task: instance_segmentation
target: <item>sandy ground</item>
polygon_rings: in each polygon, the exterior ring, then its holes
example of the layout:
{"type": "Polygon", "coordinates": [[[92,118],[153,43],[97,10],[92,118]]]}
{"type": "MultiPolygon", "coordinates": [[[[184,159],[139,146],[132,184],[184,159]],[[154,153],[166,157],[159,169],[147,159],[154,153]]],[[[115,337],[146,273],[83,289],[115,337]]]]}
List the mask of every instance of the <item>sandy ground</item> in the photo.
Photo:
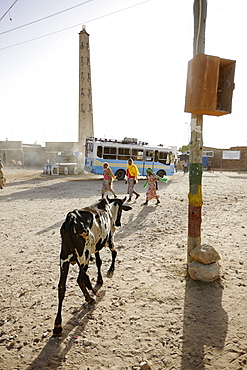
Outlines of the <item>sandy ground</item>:
{"type": "MultiPolygon", "coordinates": [[[[139,181],[136,188],[142,194],[139,199],[131,203],[132,210],[123,214],[122,226],[114,236],[118,253],[115,272],[112,278],[105,277],[112,257],[108,249],[101,253],[104,282],[95,305],[88,305],[76,283],[77,267],[72,265],[69,274],[63,312],[63,334],[61,338],[52,338],[52,331],[57,308],[57,286],[59,277],[60,227],[68,211],[92,204],[100,197],[101,181],[91,177],[49,176],[42,174],[42,170],[13,170],[4,168],[7,184],[0,192],[1,215],[0,244],[1,251],[0,274],[0,370],[25,369],[64,369],[99,370],[146,369],[148,364],[152,370],[165,369],[187,370],[202,369],[247,369],[247,304],[246,293],[247,219],[246,174],[216,172],[203,174],[203,204],[202,241],[213,246],[221,256],[221,280],[213,283],[196,282],[186,277],[187,239],[188,176],[179,172],[167,183],[159,183],[160,205],[156,206],[154,199],[146,208],[140,205],[145,200],[144,180],[139,181]]],[[[114,187],[119,196],[125,196],[126,190],[125,182],[115,182],[114,187]]],[[[91,262],[89,272],[92,283],[96,284],[96,272],[95,263],[91,262]]]]}

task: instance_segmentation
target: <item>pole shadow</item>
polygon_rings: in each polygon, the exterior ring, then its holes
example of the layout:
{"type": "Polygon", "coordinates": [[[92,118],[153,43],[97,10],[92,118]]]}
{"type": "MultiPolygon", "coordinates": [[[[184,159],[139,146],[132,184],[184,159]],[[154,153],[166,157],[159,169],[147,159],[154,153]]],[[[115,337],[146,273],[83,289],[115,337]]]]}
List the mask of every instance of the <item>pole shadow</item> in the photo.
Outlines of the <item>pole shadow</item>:
{"type": "Polygon", "coordinates": [[[207,356],[207,352],[218,351],[223,349],[226,337],[228,325],[228,316],[222,305],[222,299],[223,287],[219,280],[212,283],[205,283],[187,278],[186,284],[184,308],[183,329],[183,344],[182,353],[181,370],[202,370],[206,368],[206,365],[210,367],[210,356],[207,356]]]}

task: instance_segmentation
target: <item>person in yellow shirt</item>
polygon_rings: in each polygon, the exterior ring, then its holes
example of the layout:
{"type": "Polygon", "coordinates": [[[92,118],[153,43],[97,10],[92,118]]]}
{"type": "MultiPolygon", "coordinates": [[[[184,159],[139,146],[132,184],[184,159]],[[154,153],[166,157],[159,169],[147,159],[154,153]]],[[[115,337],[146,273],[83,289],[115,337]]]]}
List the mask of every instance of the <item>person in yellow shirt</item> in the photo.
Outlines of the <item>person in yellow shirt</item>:
{"type": "Polygon", "coordinates": [[[136,198],[134,199],[138,199],[140,196],[134,189],[135,184],[138,182],[138,178],[139,172],[137,167],[134,163],[132,159],[130,158],[128,161],[128,165],[126,169],[126,182],[128,185],[127,194],[128,192],[129,196],[128,202],[130,202],[133,194],[135,194],[136,198]]]}

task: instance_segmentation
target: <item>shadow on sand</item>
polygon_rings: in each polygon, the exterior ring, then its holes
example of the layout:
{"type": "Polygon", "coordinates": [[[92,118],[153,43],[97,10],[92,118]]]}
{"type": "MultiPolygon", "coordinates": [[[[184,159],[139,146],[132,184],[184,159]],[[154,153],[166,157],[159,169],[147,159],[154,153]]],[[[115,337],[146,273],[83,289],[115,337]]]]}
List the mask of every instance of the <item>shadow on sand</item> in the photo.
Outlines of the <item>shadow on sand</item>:
{"type": "MultiPolygon", "coordinates": [[[[96,308],[98,303],[103,299],[105,295],[105,291],[101,291],[99,296],[98,296],[95,304],[84,303],[81,308],[80,311],[76,311],[73,315],[70,320],[63,324],[63,334],[59,337],[55,337],[51,336],[46,344],[40,353],[32,363],[27,366],[26,370],[32,370],[43,369],[41,370],[55,369],[59,367],[65,363],[67,353],[68,353],[75,344],[77,337],[81,335],[91,318],[93,312],[96,308]]],[[[95,288],[99,289],[98,284],[95,288]]]]}
{"type": "Polygon", "coordinates": [[[224,346],[228,325],[228,315],[222,307],[222,297],[223,287],[219,281],[211,283],[203,283],[199,281],[193,281],[188,278],[186,284],[184,308],[184,315],[182,359],[181,368],[183,370],[202,370],[209,366],[213,356],[211,353],[216,350],[220,351],[224,346]]]}

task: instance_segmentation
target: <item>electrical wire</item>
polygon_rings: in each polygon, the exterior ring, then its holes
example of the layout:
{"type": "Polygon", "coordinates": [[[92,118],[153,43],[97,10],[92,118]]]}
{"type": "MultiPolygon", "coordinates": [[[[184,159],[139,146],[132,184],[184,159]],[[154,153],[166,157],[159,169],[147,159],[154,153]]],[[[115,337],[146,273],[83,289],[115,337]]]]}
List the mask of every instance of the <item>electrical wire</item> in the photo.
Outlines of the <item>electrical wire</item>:
{"type": "Polygon", "coordinates": [[[0,19],[0,21],[7,15],[5,14],[9,14],[8,13],[11,9],[17,2],[19,0],[15,0],[14,2],[3,15],[0,19]]]}
{"type": "Polygon", "coordinates": [[[31,39],[8,46],[1,48],[0,49],[1,50],[9,49],[10,48],[23,44],[27,43],[46,37],[65,31],[69,29],[77,27],[81,25],[82,24],[88,23],[107,17],[118,13],[129,9],[143,4],[150,1],[151,0],[145,0],[141,2],[125,8],[120,9],[116,11],[91,19],[69,27],[47,34],[31,39]]]}
{"type": "MultiPolygon", "coordinates": [[[[22,28],[36,23],[42,21],[60,14],[66,12],[70,10],[86,4],[93,1],[94,0],[88,0],[84,2],[71,7],[58,12],[47,16],[36,20],[28,23],[11,29],[0,33],[0,35],[2,35],[16,30],[22,28]]],[[[17,1],[19,0],[15,0],[17,1]]]]}

